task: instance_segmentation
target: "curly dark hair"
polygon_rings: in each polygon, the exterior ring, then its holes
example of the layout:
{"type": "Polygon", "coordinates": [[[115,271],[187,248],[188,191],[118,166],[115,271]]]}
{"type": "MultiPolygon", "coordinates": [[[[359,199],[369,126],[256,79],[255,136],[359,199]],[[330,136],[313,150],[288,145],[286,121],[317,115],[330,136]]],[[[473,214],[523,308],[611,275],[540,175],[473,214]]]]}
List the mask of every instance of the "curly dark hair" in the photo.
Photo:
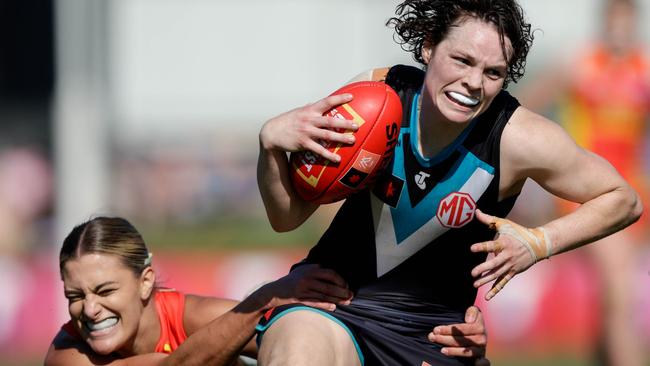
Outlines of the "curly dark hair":
{"type": "Polygon", "coordinates": [[[394,27],[395,31],[394,39],[400,44],[403,49],[412,53],[415,60],[421,64],[425,64],[422,55],[422,48],[426,43],[437,44],[445,38],[451,26],[455,26],[461,17],[467,16],[485,21],[495,25],[501,38],[501,44],[504,54],[507,55],[505,45],[504,36],[511,41],[513,52],[508,64],[508,72],[504,82],[504,90],[510,81],[517,82],[525,73],[526,58],[534,38],[531,29],[531,25],[524,20],[523,10],[516,0],[407,0],[396,7],[395,16],[389,19],[385,25],[394,27]]]}

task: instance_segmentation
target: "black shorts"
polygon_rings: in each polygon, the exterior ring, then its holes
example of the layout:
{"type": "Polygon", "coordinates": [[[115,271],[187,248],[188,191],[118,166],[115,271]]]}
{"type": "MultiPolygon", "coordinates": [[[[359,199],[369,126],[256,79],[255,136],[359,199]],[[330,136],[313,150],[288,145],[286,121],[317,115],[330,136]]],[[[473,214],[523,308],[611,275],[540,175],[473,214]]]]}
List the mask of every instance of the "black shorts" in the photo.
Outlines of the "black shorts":
{"type": "Polygon", "coordinates": [[[432,365],[450,366],[473,365],[474,359],[451,357],[445,355],[440,352],[441,346],[433,343],[428,340],[427,336],[435,326],[451,324],[464,322],[464,312],[437,312],[436,315],[417,313],[406,313],[378,307],[370,302],[354,301],[352,305],[345,306],[339,305],[335,311],[331,312],[299,304],[286,305],[275,308],[264,316],[256,327],[258,335],[257,340],[258,344],[262,342],[264,332],[280,317],[290,312],[301,310],[307,310],[317,312],[341,325],[350,335],[358,353],[361,365],[369,366],[380,365],[393,366],[410,365],[419,366],[432,365]]]}

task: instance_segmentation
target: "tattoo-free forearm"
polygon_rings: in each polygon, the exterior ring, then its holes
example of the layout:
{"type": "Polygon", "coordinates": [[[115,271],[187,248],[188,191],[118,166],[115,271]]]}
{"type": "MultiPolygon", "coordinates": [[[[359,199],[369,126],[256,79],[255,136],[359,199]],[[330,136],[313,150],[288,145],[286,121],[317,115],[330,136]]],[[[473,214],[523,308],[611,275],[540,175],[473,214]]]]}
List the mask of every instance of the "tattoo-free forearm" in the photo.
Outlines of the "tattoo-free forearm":
{"type": "Polygon", "coordinates": [[[168,366],[183,365],[187,366],[198,365],[224,366],[233,364],[243,349],[255,334],[255,327],[262,314],[263,306],[252,300],[245,300],[228,312],[204,326],[185,340],[173,353],[163,361],[161,365],[168,366]]]}
{"type": "Polygon", "coordinates": [[[643,210],[641,201],[637,193],[629,186],[625,185],[597,197],[579,206],[574,212],[550,222],[544,225],[552,242],[551,254],[553,255],[568,251],[607,236],[624,228],[637,221],[643,210]]]}
{"type": "Polygon", "coordinates": [[[293,230],[304,222],[315,210],[319,206],[305,201],[297,197],[291,185],[288,159],[285,152],[277,150],[267,149],[262,142],[262,137],[260,137],[260,151],[258,160],[257,173],[258,185],[267,214],[269,220],[274,230],[281,232],[293,230]]]}

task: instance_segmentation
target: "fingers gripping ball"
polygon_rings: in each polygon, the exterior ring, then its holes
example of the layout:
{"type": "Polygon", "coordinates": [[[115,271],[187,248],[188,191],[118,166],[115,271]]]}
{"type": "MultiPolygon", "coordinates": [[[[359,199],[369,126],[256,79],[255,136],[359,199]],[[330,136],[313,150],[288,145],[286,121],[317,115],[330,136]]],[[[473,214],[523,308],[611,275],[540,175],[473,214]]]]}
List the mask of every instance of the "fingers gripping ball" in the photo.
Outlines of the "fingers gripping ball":
{"type": "Polygon", "coordinates": [[[402,108],[399,96],[386,83],[368,81],[352,83],[337,90],[332,95],[348,93],[353,95],[353,100],[330,110],[323,115],[352,120],[359,126],[357,132],[348,131],[355,136],[355,142],[352,146],[330,141],[319,141],[323,146],[341,157],[340,163],[334,163],[310,151],[292,153],[290,159],[292,184],[298,195],[305,200],[320,203],[329,203],[341,200],[355,192],[366,188],[387,165],[390,161],[399,135],[399,129],[402,116],[402,108]]]}

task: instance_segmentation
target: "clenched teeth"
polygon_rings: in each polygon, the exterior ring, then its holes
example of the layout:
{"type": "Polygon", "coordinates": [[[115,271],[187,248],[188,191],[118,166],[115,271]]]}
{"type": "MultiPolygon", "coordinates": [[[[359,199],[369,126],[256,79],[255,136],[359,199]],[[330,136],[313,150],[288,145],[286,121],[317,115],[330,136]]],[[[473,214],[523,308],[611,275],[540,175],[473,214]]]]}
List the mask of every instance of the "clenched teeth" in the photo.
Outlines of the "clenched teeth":
{"type": "Polygon", "coordinates": [[[97,323],[92,322],[90,321],[86,321],[85,324],[87,328],[91,331],[96,331],[105,329],[110,327],[116,324],[118,320],[116,317],[111,317],[103,320],[97,323]]]}
{"type": "Polygon", "coordinates": [[[469,107],[473,107],[479,104],[480,100],[479,99],[464,95],[463,94],[451,91],[447,93],[450,98],[451,98],[458,103],[469,107]]]}

